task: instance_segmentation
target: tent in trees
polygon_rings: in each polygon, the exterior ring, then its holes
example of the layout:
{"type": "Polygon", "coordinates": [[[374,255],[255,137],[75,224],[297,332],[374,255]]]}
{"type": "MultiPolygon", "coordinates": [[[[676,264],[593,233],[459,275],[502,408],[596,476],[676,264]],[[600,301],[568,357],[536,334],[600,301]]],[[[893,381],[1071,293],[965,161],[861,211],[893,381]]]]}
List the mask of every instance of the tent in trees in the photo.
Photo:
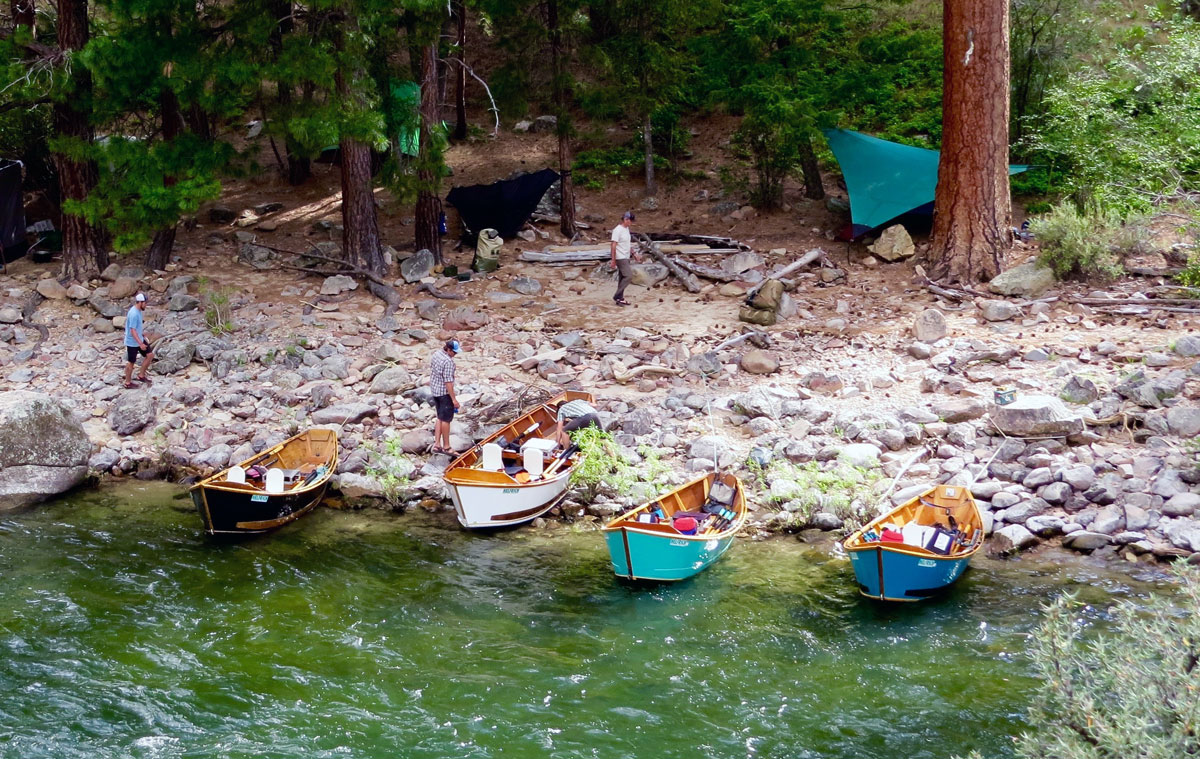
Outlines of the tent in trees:
{"type": "MultiPolygon", "coordinates": [[[[852,225],[841,233],[840,238],[853,240],[902,216],[913,214],[932,216],[940,151],[903,145],[844,129],[830,129],[823,132],[841,168],[849,196],[852,225]]],[[[1009,165],[1009,175],[1027,171],[1028,165],[1009,165]]]]}
{"type": "Polygon", "coordinates": [[[475,234],[484,229],[495,228],[503,238],[511,238],[520,230],[537,206],[542,197],[559,177],[558,173],[550,169],[543,170],[490,184],[454,187],[445,200],[459,211],[464,227],[464,238],[473,241],[475,234]]]}
{"type": "MultiPolygon", "coordinates": [[[[383,100],[382,107],[387,134],[394,137],[394,145],[401,155],[416,157],[419,151],[420,127],[419,111],[420,99],[420,88],[417,83],[409,81],[390,80],[389,85],[389,92],[383,100]]],[[[341,158],[339,145],[326,146],[321,152],[318,162],[339,165],[341,158]]],[[[373,162],[373,172],[378,170],[381,161],[377,160],[373,162]]]]}
{"type": "Polygon", "coordinates": [[[24,214],[22,190],[22,165],[19,161],[0,159],[0,261],[6,262],[18,259],[27,252],[27,244],[25,234],[26,228],[24,214]]]}

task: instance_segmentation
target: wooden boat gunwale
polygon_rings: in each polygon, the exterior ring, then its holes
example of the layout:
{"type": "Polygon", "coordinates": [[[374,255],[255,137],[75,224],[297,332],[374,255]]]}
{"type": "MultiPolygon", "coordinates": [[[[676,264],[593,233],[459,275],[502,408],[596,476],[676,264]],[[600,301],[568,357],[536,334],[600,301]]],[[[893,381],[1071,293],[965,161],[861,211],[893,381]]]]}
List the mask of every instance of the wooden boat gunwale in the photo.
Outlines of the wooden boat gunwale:
{"type": "MultiPolygon", "coordinates": [[[[744,525],[748,518],[744,492],[741,481],[733,474],[725,474],[709,473],[689,481],[662,495],[638,506],[614,518],[601,528],[602,533],[624,530],[655,536],[698,542],[724,538],[738,532],[744,525]],[[636,514],[670,497],[674,497],[679,505],[679,511],[688,511],[679,494],[701,482],[711,479],[715,480],[717,476],[727,479],[732,479],[735,490],[734,507],[737,516],[733,522],[719,533],[709,533],[693,535],[685,535],[669,525],[660,523],[654,524],[627,521],[636,514]]],[[[694,504],[697,508],[702,504],[694,504]]]]}
{"type": "MultiPolygon", "coordinates": [[[[945,485],[933,485],[928,489],[872,520],[843,540],[843,546],[847,552],[873,550],[879,548],[893,552],[924,558],[945,561],[955,561],[972,556],[981,549],[983,542],[982,538],[971,546],[949,554],[939,554],[922,547],[899,543],[877,541],[873,542],[863,542],[862,537],[867,531],[894,519],[898,513],[907,509],[928,508],[920,502],[945,485]]],[[[978,517],[978,507],[968,488],[959,487],[966,497],[960,499],[963,506],[970,506],[978,517]]],[[[978,519],[971,527],[982,530],[982,520],[978,519]]],[[[913,520],[911,516],[905,523],[913,520]]]]}
{"type": "Polygon", "coordinates": [[[331,478],[339,460],[337,430],[323,428],[305,430],[270,448],[256,454],[235,465],[231,465],[198,482],[189,488],[189,492],[200,488],[222,490],[227,492],[265,494],[270,496],[297,495],[319,487],[331,478]],[[313,431],[328,431],[331,435],[332,452],[328,457],[327,472],[322,476],[317,478],[311,483],[279,493],[269,493],[250,484],[232,483],[216,479],[225,475],[235,466],[245,468],[258,463],[281,451],[290,444],[306,437],[313,431]]]}

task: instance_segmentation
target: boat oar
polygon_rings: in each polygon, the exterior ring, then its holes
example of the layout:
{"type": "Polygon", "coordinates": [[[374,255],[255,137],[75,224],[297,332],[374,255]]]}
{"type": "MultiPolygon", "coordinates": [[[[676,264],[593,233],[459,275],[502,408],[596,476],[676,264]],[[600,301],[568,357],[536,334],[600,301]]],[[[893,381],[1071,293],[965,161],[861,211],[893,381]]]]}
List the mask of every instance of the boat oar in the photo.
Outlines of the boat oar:
{"type": "Polygon", "coordinates": [[[555,459],[543,472],[543,479],[548,478],[554,474],[563,464],[572,455],[580,450],[578,445],[573,444],[560,453],[555,459]]]}

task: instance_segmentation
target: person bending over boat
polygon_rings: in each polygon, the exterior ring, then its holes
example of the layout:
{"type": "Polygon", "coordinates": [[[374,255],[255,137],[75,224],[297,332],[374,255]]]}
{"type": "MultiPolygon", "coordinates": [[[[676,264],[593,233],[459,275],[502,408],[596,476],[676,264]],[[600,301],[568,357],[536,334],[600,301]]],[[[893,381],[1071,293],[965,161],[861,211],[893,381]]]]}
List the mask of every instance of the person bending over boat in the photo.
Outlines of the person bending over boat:
{"type": "Polygon", "coordinates": [[[585,401],[577,399],[561,403],[557,411],[556,441],[565,448],[571,444],[568,433],[592,425],[603,428],[595,408],[585,401]]]}
{"type": "Polygon", "coordinates": [[[433,397],[433,404],[436,411],[435,439],[430,451],[435,454],[453,454],[450,444],[450,425],[455,413],[460,407],[455,395],[454,385],[456,367],[453,357],[461,351],[461,346],[458,340],[450,340],[439,350],[434,353],[431,362],[431,375],[430,386],[433,397]]]}

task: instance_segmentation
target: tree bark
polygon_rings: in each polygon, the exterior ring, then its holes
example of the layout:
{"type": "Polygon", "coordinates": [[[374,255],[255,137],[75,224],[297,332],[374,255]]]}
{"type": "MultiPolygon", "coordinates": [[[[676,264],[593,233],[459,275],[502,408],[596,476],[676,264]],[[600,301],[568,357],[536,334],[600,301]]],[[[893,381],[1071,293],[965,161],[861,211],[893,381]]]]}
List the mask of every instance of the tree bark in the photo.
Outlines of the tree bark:
{"type": "MultiPolygon", "coordinates": [[[[82,281],[92,272],[98,272],[108,265],[105,235],[81,217],[63,210],[61,222],[63,237],[63,275],[82,281]]],[[[78,147],[80,143],[90,146],[95,138],[89,117],[92,83],[90,72],[83,65],[75,65],[69,94],[53,106],[54,131],[57,136],[70,138],[78,147]]],[[[59,177],[60,195],[64,201],[84,201],[98,181],[98,170],[94,161],[74,159],[58,152],[53,159],[59,177]]],[[[86,0],[58,0],[57,41],[62,51],[80,51],[87,44],[89,33],[86,0]]],[[[29,15],[33,13],[33,0],[26,0],[29,15]]]]}
{"type": "Polygon", "coordinates": [[[466,13],[464,0],[455,0],[454,7],[457,23],[457,42],[455,56],[459,64],[455,67],[455,95],[456,123],[453,137],[457,140],[465,140],[468,135],[468,129],[465,99],[466,77],[465,56],[466,28],[466,13]]]}
{"type": "Polygon", "coordinates": [[[437,263],[442,264],[441,244],[439,225],[442,209],[438,191],[438,158],[434,144],[434,127],[438,123],[436,45],[426,45],[420,49],[420,143],[417,164],[418,189],[415,213],[415,245],[418,250],[427,249],[432,252],[437,263]]]}
{"type": "Polygon", "coordinates": [[[806,138],[800,146],[800,163],[805,185],[805,196],[810,199],[824,199],[825,193],[816,155],[811,142],[811,138],[806,138]]]}
{"type": "MultiPolygon", "coordinates": [[[[347,262],[378,275],[385,271],[372,183],[372,158],[370,146],[350,136],[342,135],[339,144],[341,156],[340,174],[342,195],[343,241],[343,257],[347,262]]],[[[365,75],[353,65],[350,71],[338,70],[335,74],[336,85],[340,99],[358,106],[358,95],[352,90],[351,81],[359,81],[365,75]]],[[[351,20],[345,23],[352,28],[342,31],[355,31],[356,25],[351,20]]]]}
{"type": "MultiPolygon", "coordinates": [[[[177,96],[167,83],[160,86],[159,101],[161,112],[163,142],[169,142],[179,137],[184,131],[184,119],[177,96]]],[[[145,263],[148,268],[162,270],[169,261],[176,235],[177,222],[157,231],[147,252],[145,263]]],[[[165,187],[175,186],[177,179],[174,175],[164,176],[163,183],[165,187]]]]}
{"type": "Polygon", "coordinates": [[[963,284],[991,279],[1002,269],[1012,243],[1010,190],[1008,173],[1009,95],[1009,4],[980,0],[944,0],[944,54],[943,140],[939,166],[930,254],[933,278],[963,284]]]}
{"type": "Polygon", "coordinates": [[[570,115],[567,108],[565,73],[563,63],[563,42],[558,10],[558,0],[547,0],[547,27],[550,39],[552,83],[553,96],[556,113],[556,128],[558,140],[558,156],[560,180],[560,232],[570,240],[577,234],[575,223],[575,205],[571,170],[572,154],[570,142],[570,115]]]}
{"type": "Polygon", "coordinates": [[[645,192],[649,198],[655,194],[656,188],[654,170],[651,117],[647,112],[643,122],[643,135],[645,154],[645,192]]]}

